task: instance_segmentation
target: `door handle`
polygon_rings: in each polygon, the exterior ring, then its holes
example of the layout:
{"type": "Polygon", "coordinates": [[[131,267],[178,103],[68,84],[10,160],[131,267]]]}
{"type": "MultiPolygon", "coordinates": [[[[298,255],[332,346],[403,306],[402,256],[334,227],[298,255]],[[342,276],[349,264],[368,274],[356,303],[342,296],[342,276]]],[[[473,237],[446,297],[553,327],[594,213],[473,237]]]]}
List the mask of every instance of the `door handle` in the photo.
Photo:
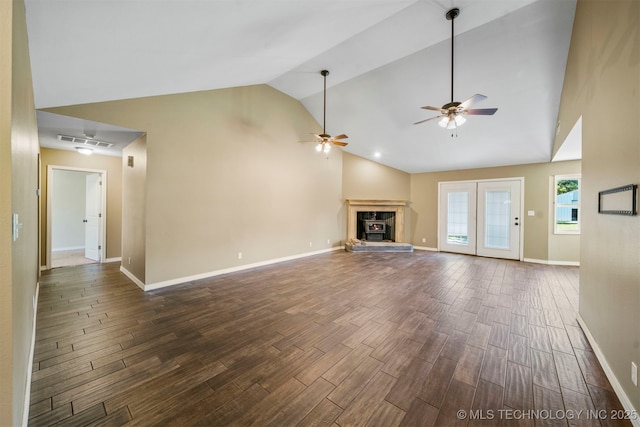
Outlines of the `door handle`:
{"type": "Polygon", "coordinates": [[[85,219],[84,218],[83,223],[87,223],[88,221],[89,220],[85,219]]]}

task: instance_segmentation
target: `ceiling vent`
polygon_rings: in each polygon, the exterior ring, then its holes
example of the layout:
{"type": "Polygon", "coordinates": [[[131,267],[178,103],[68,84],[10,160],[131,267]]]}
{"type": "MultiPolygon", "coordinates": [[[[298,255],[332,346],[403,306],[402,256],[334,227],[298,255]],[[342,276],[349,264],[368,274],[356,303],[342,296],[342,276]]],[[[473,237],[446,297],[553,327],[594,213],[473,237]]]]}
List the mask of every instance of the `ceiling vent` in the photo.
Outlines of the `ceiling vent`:
{"type": "Polygon", "coordinates": [[[94,147],[107,148],[111,148],[115,144],[107,142],[98,140],[91,138],[85,138],[66,135],[58,134],[57,137],[62,142],[67,142],[73,144],[81,144],[94,147]]]}

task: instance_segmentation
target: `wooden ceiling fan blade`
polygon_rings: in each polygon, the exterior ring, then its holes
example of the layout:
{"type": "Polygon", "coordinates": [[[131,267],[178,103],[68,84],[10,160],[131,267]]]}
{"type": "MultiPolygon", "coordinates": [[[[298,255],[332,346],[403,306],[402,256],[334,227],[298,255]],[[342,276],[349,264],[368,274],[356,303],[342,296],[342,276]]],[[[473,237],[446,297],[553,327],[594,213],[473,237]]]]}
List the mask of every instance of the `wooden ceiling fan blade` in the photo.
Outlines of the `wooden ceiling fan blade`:
{"type": "Polygon", "coordinates": [[[459,108],[463,110],[478,102],[485,100],[487,97],[483,95],[479,94],[476,94],[464,101],[459,105],[459,108]]]}
{"type": "Polygon", "coordinates": [[[430,121],[436,119],[443,117],[444,116],[441,115],[437,116],[426,119],[416,122],[412,123],[415,125],[430,121]]]}
{"type": "Polygon", "coordinates": [[[334,140],[330,142],[333,144],[339,146],[344,146],[348,145],[348,143],[340,141],[338,141],[334,140]]]}
{"type": "Polygon", "coordinates": [[[497,108],[488,108],[484,109],[477,109],[465,110],[464,113],[470,115],[494,115],[497,110],[497,108]]]}
{"type": "Polygon", "coordinates": [[[348,138],[349,137],[345,134],[342,134],[338,135],[332,138],[335,140],[344,139],[348,138]]]}
{"type": "Polygon", "coordinates": [[[424,106],[420,108],[423,109],[435,111],[441,112],[442,110],[442,108],[440,107],[428,106],[424,106]]]}

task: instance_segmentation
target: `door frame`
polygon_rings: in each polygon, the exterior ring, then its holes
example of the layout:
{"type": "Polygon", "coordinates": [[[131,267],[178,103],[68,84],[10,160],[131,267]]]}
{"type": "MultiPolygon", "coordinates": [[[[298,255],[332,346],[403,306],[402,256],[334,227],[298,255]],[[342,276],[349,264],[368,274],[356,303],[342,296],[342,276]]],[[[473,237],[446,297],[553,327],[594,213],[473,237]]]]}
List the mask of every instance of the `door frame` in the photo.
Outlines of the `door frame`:
{"type": "Polygon", "coordinates": [[[53,170],[65,170],[100,174],[102,179],[102,184],[100,187],[101,196],[100,196],[102,213],[99,226],[100,228],[99,234],[100,258],[99,263],[103,263],[106,258],[106,228],[107,218],[106,214],[107,210],[107,171],[105,170],[56,165],[48,165],[47,170],[47,200],[46,243],[45,270],[51,270],[52,246],[52,192],[53,170]]]}
{"type": "MultiPolygon", "coordinates": [[[[519,261],[524,261],[524,220],[523,215],[524,211],[525,189],[525,177],[510,177],[508,178],[482,179],[451,181],[442,181],[438,182],[437,227],[437,248],[440,253],[441,249],[440,234],[441,227],[446,226],[442,224],[444,220],[441,216],[441,208],[440,204],[441,196],[441,188],[443,184],[477,183],[484,182],[515,181],[520,181],[520,207],[519,245],[519,261]]],[[[477,214],[475,219],[477,222],[477,214]]],[[[477,195],[476,197],[476,204],[477,202],[477,195]]]]}

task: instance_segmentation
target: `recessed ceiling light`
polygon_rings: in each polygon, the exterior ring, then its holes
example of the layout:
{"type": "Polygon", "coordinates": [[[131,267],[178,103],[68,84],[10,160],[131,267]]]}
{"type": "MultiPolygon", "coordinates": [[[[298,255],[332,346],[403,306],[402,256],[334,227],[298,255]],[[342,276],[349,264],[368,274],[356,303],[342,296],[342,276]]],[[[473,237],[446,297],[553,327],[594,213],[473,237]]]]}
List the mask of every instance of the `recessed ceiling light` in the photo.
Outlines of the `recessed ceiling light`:
{"type": "Polygon", "coordinates": [[[373,156],[376,158],[380,158],[381,157],[381,153],[379,151],[375,151],[377,152],[374,152],[373,156]]]}
{"type": "Polygon", "coordinates": [[[76,150],[81,154],[86,155],[90,155],[93,153],[93,149],[86,147],[76,147],[76,150]]]}

